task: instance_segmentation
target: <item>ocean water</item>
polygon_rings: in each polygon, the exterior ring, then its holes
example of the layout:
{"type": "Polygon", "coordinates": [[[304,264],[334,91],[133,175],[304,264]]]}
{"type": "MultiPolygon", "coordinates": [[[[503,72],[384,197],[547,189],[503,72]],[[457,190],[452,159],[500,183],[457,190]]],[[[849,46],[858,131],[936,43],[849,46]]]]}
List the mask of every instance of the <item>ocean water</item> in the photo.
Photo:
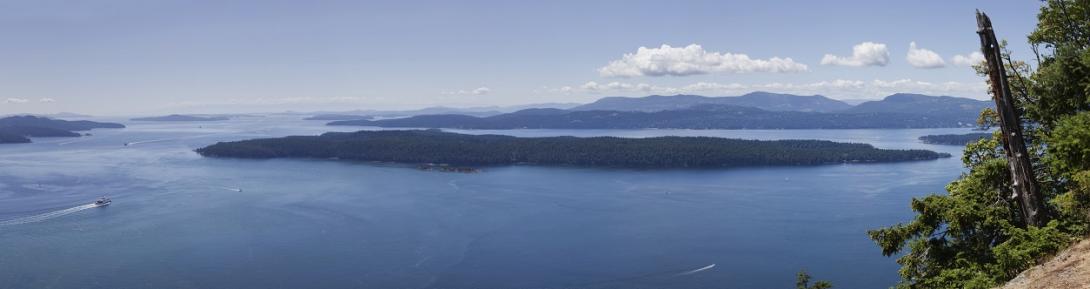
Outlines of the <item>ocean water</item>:
{"type": "Polygon", "coordinates": [[[0,145],[0,288],[793,288],[795,273],[802,269],[841,288],[884,288],[898,281],[894,259],[882,256],[865,231],[911,219],[910,198],[944,192],[944,185],[961,174],[960,147],[920,144],[915,138],[925,134],[969,132],[965,129],[848,130],[514,130],[457,132],[540,136],[553,135],[645,137],[667,135],[695,135],[758,139],[819,139],[870,143],[881,148],[920,148],[952,153],[954,158],[906,163],[833,165],[810,167],[764,167],[706,170],[647,170],[517,166],[487,168],[480,174],[428,172],[401,165],[315,160],[247,160],[202,158],[192,150],[219,141],[355,130],[361,128],[323,126],[321,121],[303,121],[297,116],[272,116],[203,123],[126,123],[129,128],[92,130],[93,137],[36,139],[30,144],[0,145]],[[106,208],[87,205],[105,194],[115,202],[106,208]]]}

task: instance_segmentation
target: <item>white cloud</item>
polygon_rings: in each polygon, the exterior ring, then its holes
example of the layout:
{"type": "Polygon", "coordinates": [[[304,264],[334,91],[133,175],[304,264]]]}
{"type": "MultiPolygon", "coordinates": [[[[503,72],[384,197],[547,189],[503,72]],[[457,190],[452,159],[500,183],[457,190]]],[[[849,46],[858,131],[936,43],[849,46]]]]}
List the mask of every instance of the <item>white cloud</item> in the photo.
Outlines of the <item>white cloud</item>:
{"type": "Polygon", "coordinates": [[[955,65],[962,66],[970,66],[986,61],[984,56],[981,52],[975,51],[965,55],[956,55],[951,58],[951,62],[955,65]]]}
{"type": "Polygon", "coordinates": [[[6,103],[25,103],[29,102],[29,100],[24,98],[8,98],[3,102],[6,103]]]}
{"type": "Polygon", "coordinates": [[[56,101],[55,99],[51,98],[41,98],[40,97],[39,102],[46,103],[51,103],[56,101]]]}
{"type": "Polygon", "coordinates": [[[693,44],[683,47],[674,47],[664,44],[660,47],[656,48],[639,47],[635,53],[625,53],[621,59],[612,61],[607,65],[597,70],[602,77],[668,76],[682,76],[720,72],[735,73],[766,72],[782,73],[807,71],[808,67],[789,58],[752,59],[746,54],[711,52],[707,51],[698,44],[693,44]]]}
{"type": "Polygon", "coordinates": [[[940,55],[933,51],[928,49],[918,48],[914,41],[910,42],[910,46],[906,55],[906,61],[914,67],[931,69],[936,68],[941,68],[945,66],[945,63],[940,55]]]}
{"type": "Polygon", "coordinates": [[[452,91],[442,92],[442,94],[449,95],[484,95],[490,93],[491,89],[487,87],[480,87],[470,90],[464,90],[452,91]]]}
{"type": "Polygon", "coordinates": [[[590,81],[580,86],[580,88],[589,91],[623,90],[634,91],[651,91],[654,87],[648,84],[644,83],[640,83],[636,84],[619,82],[612,82],[604,84],[600,84],[594,81],[590,81]]]}
{"type": "Polygon", "coordinates": [[[909,79],[885,80],[876,79],[870,81],[838,79],[834,80],[806,83],[781,83],[777,82],[758,84],[699,82],[677,87],[652,85],[644,83],[610,82],[604,84],[592,81],[574,87],[566,86],[555,88],[544,87],[536,93],[571,95],[588,94],[618,94],[639,95],[658,94],[662,95],[685,94],[696,94],[717,96],[730,95],[739,95],[755,91],[764,91],[805,95],[819,94],[843,100],[876,99],[895,93],[917,93],[933,95],[949,95],[981,99],[987,99],[987,88],[985,82],[975,82],[971,83],[953,82],[934,83],[909,79]]]}
{"type": "Polygon", "coordinates": [[[881,43],[868,42],[864,42],[853,46],[853,54],[848,57],[837,56],[832,54],[825,54],[821,61],[821,65],[833,65],[859,67],[864,66],[886,66],[889,62],[889,52],[886,45],[881,43]]]}
{"type": "Polygon", "coordinates": [[[471,91],[471,94],[476,95],[481,95],[489,93],[491,90],[490,88],[486,87],[479,87],[471,91]]]}

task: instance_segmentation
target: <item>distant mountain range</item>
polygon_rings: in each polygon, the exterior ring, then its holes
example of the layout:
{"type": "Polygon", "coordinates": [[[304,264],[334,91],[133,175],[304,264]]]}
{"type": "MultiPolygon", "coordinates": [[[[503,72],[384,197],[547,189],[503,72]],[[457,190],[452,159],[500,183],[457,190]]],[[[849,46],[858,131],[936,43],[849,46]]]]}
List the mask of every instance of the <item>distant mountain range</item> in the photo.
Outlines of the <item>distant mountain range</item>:
{"type": "Polygon", "coordinates": [[[330,122],[329,125],[345,125],[391,127],[485,129],[545,128],[566,129],[629,129],[652,128],[705,129],[814,129],[972,127],[980,110],[988,106],[991,102],[944,96],[940,97],[910,94],[895,94],[878,101],[871,101],[854,106],[819,96],[798,96],[758,92],[739,97],[709,97],[685,95],[669,96],[652,96],[640,98],[605,98],[597,102],[567,110],[557,109],[531,109],[485,117],[456,114],[421,115],[407,118],[376,120],[351,120],[330,122]],[[754,105],[723,104],[728,102],[754,105]]]}
{"type": "Polygon", "coordinates": [[[25,115],[0,118],[0,143],[27,143],[31,140],[27,137],[77,137],[81,135],[72,131],[80,131],[89,130],[95,128],[123,128],[126,126],[115,123],[107,123],[88,121],[72,121],[52,119],[43,117],[25,115]]]}
{"type": "Polygon", "coordinates": [[[769,111],[833,112],[840,111],[852,108],[852,106],[844,102],[817,95],[805,96],[764,92],[754,92],[743,95],[732,97],[711,97],[695,95],[679,95],[667,96],[655,95],[644,97],[607,97],[591,103],[572,108],[572,110],[586,111],[590,110],[637,111],[652,112],[656,111],[684,109],[699,105],[728,105],[757,108],[769,111]]]}

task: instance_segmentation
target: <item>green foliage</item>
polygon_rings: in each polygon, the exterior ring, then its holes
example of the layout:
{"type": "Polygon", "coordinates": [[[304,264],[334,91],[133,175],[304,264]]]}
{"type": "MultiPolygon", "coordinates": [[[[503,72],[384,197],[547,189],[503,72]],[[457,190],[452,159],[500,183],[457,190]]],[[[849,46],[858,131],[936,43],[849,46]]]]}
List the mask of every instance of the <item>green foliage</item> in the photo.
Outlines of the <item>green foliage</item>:
{"type": "Polygon", "coordinates": [[[1058,123],[1056,127],[1045,139],[1048,144],[1047,150],[1048,156],[1045,160],[1052,170],[1069,177],[1078,172],[1090,169],[1090,112],[1083,112],[1078,114],[1062,118],[1058,123]]]}
{"type": "MultiPolygon", "coordinates": [[[[947,186],[947,195],[933,195],[912,200],[911,208],[918,214],[909,222],[867,232],[887,256],[903,253],[896,261],[902,265],[900,288],[991,288],[1004,282],[1090,232],[1090,111],[1090,0],[1049,0],[1041,11],[1037,29],[1028,37],[1040,60],[1035,71],[1025,62],[1010,59],[1009,51],[1002,52],[1012,93],[1022,111],[1023,123],[1034,168],[1043,195],[1050,206],[1052,221],[1040,228],[1023,224],[1019,203],[1011,195],[1009,173],[998,135],[968,144],[962,159],[969,171],[947,186]],[[1047,51],[1038,50],[1042,45],[1047,51]]],[[[980,126],[987,127],[995,124],[994,111],[984,111],[979,121],[980,126]]],[[[987,73],[979,65],[978,72],[987,73]]]]}
{"type": "Polygon", "coordinates": [[[804,271],[800,271],[797,275],[796,288],[799,289],[828,289],[833,287],[831,283],[827,281],[822,280],[814,282],[814,284],[810,285],[811,276],[804,271]]]}

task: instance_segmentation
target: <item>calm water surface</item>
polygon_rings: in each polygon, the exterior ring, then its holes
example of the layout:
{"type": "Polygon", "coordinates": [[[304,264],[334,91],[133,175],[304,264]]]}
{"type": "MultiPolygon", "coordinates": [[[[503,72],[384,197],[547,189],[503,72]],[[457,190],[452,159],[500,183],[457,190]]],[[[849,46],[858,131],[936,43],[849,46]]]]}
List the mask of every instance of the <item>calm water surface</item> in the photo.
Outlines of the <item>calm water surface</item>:
{"type": "Polygon", "coordinates": [[[830,279],[837,288],[885,288],[897,281],[895,260],[883,257],[864,231],[910,219],[909,199],[943,191],[944,185],[962,172],[959,147],[920,144],[916,138],[927,133],[965,133],[966,129],[890,130],[518,130],[458,132],[540,136],[562,135],[643,137],[668,135],[713,136],[753,139],[820,139],[870,143],[881,148],[920,148],[952,153],[954,158],[906,163],[693,170],[646,170],[559,168],[520,166],[489,168],[479,174],[424,172],[403,166],[311,160],[241,160],[201,158],[191,150],[220,141],[353,130],[281,115],[205,123],[128,123],[126,129],[92,131],[93,136],[78,138],[38,138],[31,144],[0,145],[0,288],[794,288],[794,274],[804,268],[820,279],[830,279]],[[102,208],[84,206],[105,193],[114,198],[114,205],[102,208]]]}

